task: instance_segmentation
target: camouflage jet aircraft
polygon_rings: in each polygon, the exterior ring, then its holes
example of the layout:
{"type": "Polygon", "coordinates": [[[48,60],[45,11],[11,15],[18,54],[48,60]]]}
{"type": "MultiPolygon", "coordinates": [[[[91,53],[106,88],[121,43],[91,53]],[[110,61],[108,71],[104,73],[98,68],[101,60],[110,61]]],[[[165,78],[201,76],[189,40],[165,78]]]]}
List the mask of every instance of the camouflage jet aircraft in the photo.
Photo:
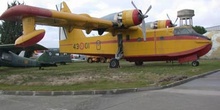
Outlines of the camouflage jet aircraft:
{"type": "Polygon", "coordinates": [[[57,66],[55,63],[50,62],[46,62],[42,61],[46,58],[42,58],[46,56],[45,55],[41,55],[39,58],[35,59],[28,58],[32,55],[32,54],[34,50],[46,50],[48,49],[40,45],[36,44],[25,48],[21,47],[18,47],[13,44],[3,44],[5,45],[0,45],[0,66],[15,67],[39,67],[40,70],[42,68],[40,67],[57,66]],[[15,53],[18,53],[23,50],[27,51],[25,52],[27,53],[23,55],[25,56],[20,56],[15,53]]]}

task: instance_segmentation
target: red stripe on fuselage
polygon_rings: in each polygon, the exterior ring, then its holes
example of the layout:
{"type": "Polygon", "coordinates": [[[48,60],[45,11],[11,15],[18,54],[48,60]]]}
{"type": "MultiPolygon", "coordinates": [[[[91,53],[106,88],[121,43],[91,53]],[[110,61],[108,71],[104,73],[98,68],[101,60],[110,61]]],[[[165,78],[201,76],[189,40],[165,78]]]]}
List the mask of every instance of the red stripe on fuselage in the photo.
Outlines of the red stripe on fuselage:
{"type": "MultiPolygon", "coordinates": [[[[164,36],[166,37],[160,36],[162,37],[157,37],[156,39],[153,37],[148,38],[147,37],[146,42],[153,41],[157,41],[172,40],[196,40],[194,39],[199,40],[207,40],[207,39],[199,37],[193,36],[164,36]]],[[[98,40],[95,42],[90,42],[90,44],[97,44],[97,41],[100,41],[102,45],[103,44],[113,44],[118,42],[117,40],[113,40],[105,41],[98,40]]],[[[135,38],[137,39],[123,40],[124,43],[135,42],[142,42],[144,41],[139,41],[139,38],[135,38]]],[[[72,45],[74,44],[65,44],[63,45],[60,46],[67,46],[72,45]]]]}
{"type": "Polygon", "coordinates": [[[90,42],[90,44],[97,44],[98,41],[102,42],[100,43],[103,44],[107,44],[111,43],[109,44],[116,43],[117,43],[117,40],[113,40],[105,41],[98,40],[95,42],[90,42]]]}
{"type": "MultiPolygon", "coordinates": [[[[157,37],[156,39],[153,37],[148,38],[147,37],[146,42],[148,41],[152,41],[156,40],[157,41],[172,40],[196,40],[194,39],[199,40],[207,40],[207,39],[195,36],[160,36],[162,37],[157,37]]],[[[141,42],[139,41],[138,41],[138,37],[137,39],[123,40],[125,42],[141,42]]]]}

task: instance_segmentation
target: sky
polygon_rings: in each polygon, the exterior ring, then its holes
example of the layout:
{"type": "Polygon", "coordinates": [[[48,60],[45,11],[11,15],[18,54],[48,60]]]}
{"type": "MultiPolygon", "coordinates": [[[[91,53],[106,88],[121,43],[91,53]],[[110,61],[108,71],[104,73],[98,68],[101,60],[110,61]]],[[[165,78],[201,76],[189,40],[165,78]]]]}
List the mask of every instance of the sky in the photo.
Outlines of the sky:
{"type": "MultiPolygon", "coordinates": [[[[137,7],[143,11],[144,12],[147,10],[150,5],[152,5],[152,8],[148,14],[149,18],[145,19],[146,22],[151,21],[168,19],[167,14],[169,15],[171,20],[174,22],[177,17],[177,11],[184,9],[192,9],[195,11],[195,15],[193,18],[193,24],[196,25],[205,27],[209,27],[213,26],[220,25],[220,15],[218,12],[220,9],[220,4],[219,0],[133,0],[137,7]]],[[[55,6],[63,1],[67,3],[69,7],[72,12],[77,14],[86,13],[93,17],[102,17],[109,14],[122,11],[124,10],[133,9],[135,8],[131,5],[131,0],[45,0],[16,0],[23,4],[23,2],[27,5],[56,10],[55,6]]],[[[57,27],[39,26],[35,27],[38,29],[45,29],[46,33],[44,37],[39,43],[46,47],[51,48],[58,48],[59,46],[59,32],[57,27]]],[[[11,3],[15,0],[1,0],[0,9],[0,16],[7,8],[7,3],[11,3]]]]}

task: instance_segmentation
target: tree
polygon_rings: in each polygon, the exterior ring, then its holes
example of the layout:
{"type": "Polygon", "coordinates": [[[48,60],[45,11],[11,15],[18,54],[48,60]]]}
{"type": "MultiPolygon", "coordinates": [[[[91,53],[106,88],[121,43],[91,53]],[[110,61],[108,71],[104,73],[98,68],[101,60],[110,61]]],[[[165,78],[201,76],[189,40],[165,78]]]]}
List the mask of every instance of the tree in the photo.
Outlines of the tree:
{"type": "MultiPolygon", "coordinates": [[[[0,28],[1,40],[0,38],[1,43],[6,44],[10,44],[14,43],[17,38],[22,35],[22,22],[20,21],[3,21],[1,25],[0,23],[0,28]]],[[[9,5],[8,3],[8,9],[12,7],[17,5],[21,5],[22,4],[17,1],[15,1],[13,2],[9,5]]]]}
{"type": "Polygon", "coordinates": [[[197,33],[202,34],[206,33],[207,32],[205,28],[201,26],[193,26],[193,28],[197,33]]]}

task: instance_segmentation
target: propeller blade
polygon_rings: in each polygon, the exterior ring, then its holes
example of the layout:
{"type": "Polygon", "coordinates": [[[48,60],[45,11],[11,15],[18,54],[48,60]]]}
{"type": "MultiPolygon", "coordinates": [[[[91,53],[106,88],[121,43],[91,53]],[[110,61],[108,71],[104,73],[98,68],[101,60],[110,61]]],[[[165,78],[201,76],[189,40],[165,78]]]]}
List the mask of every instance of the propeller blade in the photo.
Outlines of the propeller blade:
{"type": "Polygon", "coordinates": [[[131,1],[132,5],[136,8],[135,9],[139,10],[138,9],[134,3],[135,2],[131,1]]]}
{"type": "Polygon", "coordinates": [[[147,10],[144,15],[146,16],[147,13],[151,10],[152,6],[151,4],[147,10]]]}
{"type": "Polygon", "coordinates": [[[145,20],[144,19],[148,17],[147,13],[151,10],[152,6],[150,5],[144,15],[136,6],[132,0],[131,3],[135,8],[135,10],[136,8],[141,16],[142,22],[142,27],[141,25],[143,36],[144,41],[146,41],[146,27],[145,20]]]}
{"type": "Polygon", "coordinates": [[[168,18],[171,22],[171,20],[168,14],[167,15],[168,18]]]}
{"type": "Polygon", "coordinates": [[[142,20],[142,28],[143,38],[145,42],[146,40],[146,27],[145,20],[142,20]]]}
{"type": "Polygon", "coordinates": [[[168,14],[167,15],[168,19],[170,20],[173,27],[177,26],[176,21],[177,23],[178,17],[177,17],[174,23],[172,22],[168,14]]]}
{"type": "Polygon", "coordinates": [[[141,15],[142,13],[136,6],[132,0],[131,2],[132,4],[137,11],[138,9],[138,11],[141,15]]]}
{"type": "Polygon", "coordinates": [[[178,17],[177,17],[174,23],[175,25],[178,19],[178,17]]]}

